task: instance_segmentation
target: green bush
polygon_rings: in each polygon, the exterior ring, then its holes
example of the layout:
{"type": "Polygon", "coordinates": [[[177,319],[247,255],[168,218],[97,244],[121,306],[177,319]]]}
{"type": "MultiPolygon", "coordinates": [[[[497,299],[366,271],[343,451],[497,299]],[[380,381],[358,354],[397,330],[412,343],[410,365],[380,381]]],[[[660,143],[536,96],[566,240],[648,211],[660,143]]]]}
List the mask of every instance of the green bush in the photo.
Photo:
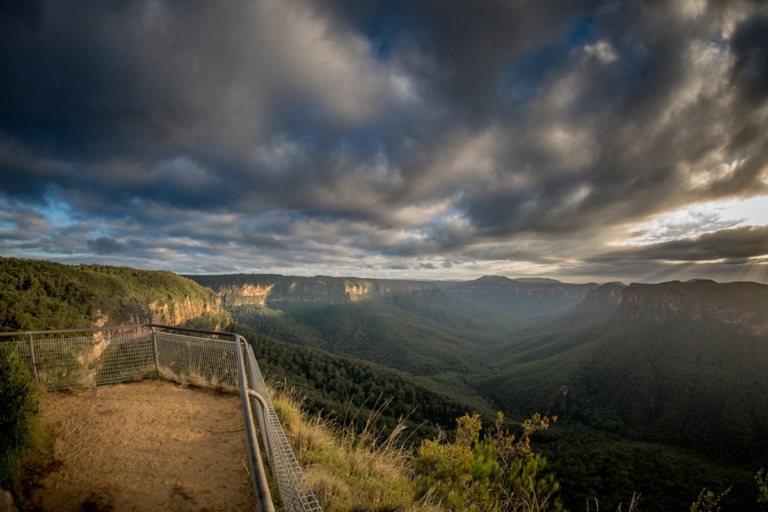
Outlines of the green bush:
{"type": "Polygon", "coordinates": [[[537,414],[522,423],[522,432],[519,438],[503,428],[503,414],[499,412],[494,426],[488,429],[486,436],[481,436],[482,426],[480,415],[476,413],[471,416],[467,414],[458,419],[454,443],[448,443],[441,439],[423,441],[414,460],[414,468],[419,495],[429,498],[452,510],[463,511],[518,512],[562,512],[562,503],[558,496],[561,487],[552,474],[544,475],[542,471],[546,465],[546,458],[533,452],[530,445],[530,436],[536,432],[547,429],[553,419],[537,414]]]}
{"type": "Polygon", "coordinates": [[[39,405],[36,395],[36,390],[33,379],[20,357],[15,344],[11,342],[0,342],[0,483],[5,487],[16,488],[21,477],[24,457],[33,450],[38,448],[40,424],[39,417],[39,405]]]}

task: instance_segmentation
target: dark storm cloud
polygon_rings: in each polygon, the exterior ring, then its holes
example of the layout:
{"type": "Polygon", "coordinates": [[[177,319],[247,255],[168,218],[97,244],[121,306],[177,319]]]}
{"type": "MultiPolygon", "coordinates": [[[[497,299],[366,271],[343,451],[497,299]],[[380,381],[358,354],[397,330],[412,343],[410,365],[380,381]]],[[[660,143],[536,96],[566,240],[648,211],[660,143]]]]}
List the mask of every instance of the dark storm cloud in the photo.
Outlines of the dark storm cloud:
{"type": "MultiPolygon", "coordinates": [[[[0,247],[9,255],[61,254],[143,266],[171,266],[178,271],[221,269],[314,268],[312,264],[368,270],[468,271],[499,260],[549,271],[589,262],[598,276],[617,263],[604,247],[655,215],[704,201],[768,194],[767,13],[764,3],[735,0],[731,2],[558,1],[554,2],[366,1],[102,1],[44,1],[0,4],[0,234],[0,247]]],[[[659,265],[656,251],[675,251],[694,260],[743,257],[726,244],[726,230],[721,237],[650,246],[625,256],[640,268],[644,257],[659,265]]]]}
{"type": "Polygon", "coordinates": [[[125,248],[122,244],[111,238],[107,237],[101,237],[94,240],[89,240],[87,243],[88,247],[92,249],[96,254],[102,255],[113,254],[123,252],[125,248]]]}
{"type": "Polygon", "coordinates": [[[735,56],[734,77],[742,91],[745,100],[752,106],[758,105],[768,98],[768,17],[764,16],[746,20],[738,26],[732,39],[731,47],[735,56]]]}
{"type": "MultiPolygon", "coordinates": [[[[410,72],[429,84],[430,91],[439,95],[468,119],[489,115],[499,109],[498,98],[508,69],[518,60],[552,59],[558,57],[556,50],[547,48],[552,37],[561,38],[578,31],[592,9],[606,2],[590,1],[558,1],[542,3],[504,2],[489,0],[476,1],[470,6],[459,0],[424,0],[393,2],[372,1],[360,2],[342,0],[325,2],[334,9],[336,15],[350,23],[370,38],[379,59],[400,59],[410,72]]],[[[539,67],[548,65],[542,62],[539,67]]]]}

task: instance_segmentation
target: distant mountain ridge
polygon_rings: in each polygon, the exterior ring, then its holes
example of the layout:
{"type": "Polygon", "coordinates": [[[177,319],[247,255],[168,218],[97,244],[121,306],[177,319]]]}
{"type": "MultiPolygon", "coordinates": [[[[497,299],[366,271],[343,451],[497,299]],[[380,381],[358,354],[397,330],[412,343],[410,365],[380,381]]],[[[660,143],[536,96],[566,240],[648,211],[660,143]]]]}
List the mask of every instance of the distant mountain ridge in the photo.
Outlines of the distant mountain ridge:
{"type": "Polygon", "coordinates": [[[534,278],[512,279],[502,276],[484,276],[476,280],[464,282],[441,283],[441,289],[454,298],[506,313],[528,315],[548,314],[569,309],[578,305],[587,295],[589,291],[598,287],[597,283],[578,284],[566,283],[546,278],[534,278]]]}
{"type": "Polygon", "coordinates": [[[768,335],[768,286],[752,282],[717,283],[709,280],[697,280],[686,282],[675,281],[657,284],[633,284],[625,288],[622,293],[617,314],[619,321],[650,320],[657,322],[684,320],[695,322],[709,319],[734,326],[739,333],[760,336],[768,335]]]}
{"type": "Polygon", "coordinates": [[[470,281],[431,281],[376,279],[320,276],[309,277],[287,276],[271,274],[234,274],[230,275],[193,275],[185,276],[213,290],[219,295],[223,306],[235,306],[247,304],[266,306],[277,303],[312,304],[347,304],[361,300],[384,299],[399,296],[438,296],[441,292],[456,299],[504,313],[520,315],[541,315],[569,309],[579,304],[586,296],[589,291],[598,287],[597,283],[579,284],[564,283],[550,278],[532,278],[512,279],[502,276],[486,276],[470,281]]]}
{"type": "Polygon", "coordinates": [[[613,317],[616,322],[623,323],[639,320],[646,320],[658,323],[674,320],[696,322],[706,320],[714,320],[735,327],[738,333],[759,336],[768,335],[768,286],[752,282],[719,283],[709,280],[698,279],[685,282],[673,281],[654,284],[633,283],[629,285],[617,283],[608,283],[590,290],[584,300],[576,307],[551,320],[550,325],[573,325],[593,320],[606,320],[613,317]]]}
{"type": "Polygon", "coordinates": [[[319,276],[310,277],[286,276],[271,274],[235,274],[233,275],[221,275],[187,276],[201,285],[211,289],[219,295],[223,306],[235,306],[247,304],[266,306],[277,303],[313,304],[318,305],[347,304],[361,300],[386,298],[399,295],[431,295],[439,293],[439,288],[435,282],[319,276]]]}

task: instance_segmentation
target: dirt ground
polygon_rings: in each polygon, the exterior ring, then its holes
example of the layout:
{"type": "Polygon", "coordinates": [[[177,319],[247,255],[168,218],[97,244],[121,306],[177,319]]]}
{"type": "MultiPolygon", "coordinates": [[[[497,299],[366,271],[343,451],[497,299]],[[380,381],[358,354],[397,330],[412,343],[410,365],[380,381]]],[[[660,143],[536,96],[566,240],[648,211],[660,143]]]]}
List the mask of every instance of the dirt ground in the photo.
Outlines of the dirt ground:
{"type": "Polygon", "coordinates": [[[152,511],[236,511],[255,510],[254,494],[250,477],[239,396],[196,388],[188,388],[164,381],[147,381],[67,392],[47,393],[42,408],[55,429],[54,460],[48,474],[38,481],[30,503],[33,510],[57,512],[80,511],[93,512],[152,511]]]}

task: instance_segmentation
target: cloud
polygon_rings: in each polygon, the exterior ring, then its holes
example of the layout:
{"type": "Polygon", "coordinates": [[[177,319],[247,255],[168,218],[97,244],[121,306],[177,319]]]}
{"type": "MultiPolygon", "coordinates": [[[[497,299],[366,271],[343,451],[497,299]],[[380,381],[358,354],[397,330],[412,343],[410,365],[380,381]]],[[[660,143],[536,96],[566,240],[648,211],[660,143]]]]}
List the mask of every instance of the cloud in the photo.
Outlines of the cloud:
{"type": "Polygon", "coordinates": [[[768,16],[763,16],[747,19],[738,25],[732,38],[731,48],[735,58],[734,73],[734,79],[738,85],[744,101],[753,106],[760,105],[768,96],[768,40],[765,35],[768,31],[768,16]]]}
{"type": "MultiPolygon", "coordinates": [[[[716,216],[691,218],[692,225],[644,235],[657,248],[618,253],[612,243],[632,237],[628,228],[706,201],[750,198],[768,193],[768,92],[765,34],[768,13],[760,2],[620,2],[596,1],[518,2],[476,1],[351,2],[344,0],[173,2],[163,0],[4,2],[0,10],[0,139],[0,244],[5,254],[112,262],[180,271],[291,269],[311,273],[350,271],[434,275],[490,271],[515,273],[550,272],[568,275],[580,265],[585,275],[635,275],[674,260],[654,255],[674,251],[695,261],[734,261],[740,257],[725,245],[735,225],[716,216]]],[[[746,244],[746,230],[736,238],[746,244]]]]}
{"type": "Polygon", "coordinates": [[[726,229],[712,233],[704,234],[694,238],[689,238],[642,246],[625,249],[590,259],[590,261],[603,261],[615,259],[628,260],[655,260],[691,262],[721,260],[743,260],[768,256],[768,226],[755,227],[750,226],[731,229],[726,229]]]}
{"type": "Polygon", "coordinates": [[[88,247],[92,249],[96,254],[101,255],[113,254],[123,252],[125,248],[122,244],[111,238],[107,237],[101,237],[87,242],[88,247]]]}

